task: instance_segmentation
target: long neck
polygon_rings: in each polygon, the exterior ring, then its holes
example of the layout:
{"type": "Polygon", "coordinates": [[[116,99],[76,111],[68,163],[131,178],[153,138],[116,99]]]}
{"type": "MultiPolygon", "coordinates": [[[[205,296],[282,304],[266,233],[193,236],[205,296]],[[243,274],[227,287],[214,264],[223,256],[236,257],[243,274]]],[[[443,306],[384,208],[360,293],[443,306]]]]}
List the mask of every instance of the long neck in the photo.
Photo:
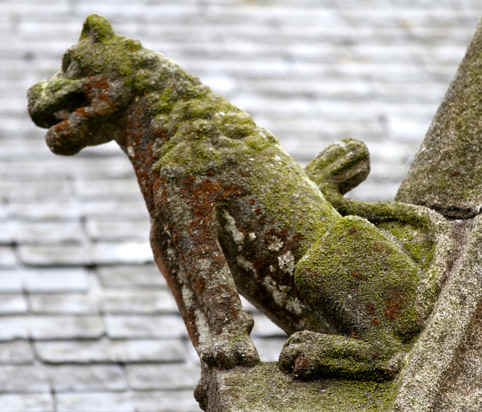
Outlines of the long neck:
{"type": "Polygon", "coordinates": [[[138,98],[133,101],[127,111],[125,131],[122,138],[118,143],[127,155],[133,166],[143,195],[149,212],[154,211],[153,202],[153,189],[152,166],[154,161],[152,147],[154,143],[150,128],[150,123],[151,119],[148,111],[142,98],[138,98]]]}

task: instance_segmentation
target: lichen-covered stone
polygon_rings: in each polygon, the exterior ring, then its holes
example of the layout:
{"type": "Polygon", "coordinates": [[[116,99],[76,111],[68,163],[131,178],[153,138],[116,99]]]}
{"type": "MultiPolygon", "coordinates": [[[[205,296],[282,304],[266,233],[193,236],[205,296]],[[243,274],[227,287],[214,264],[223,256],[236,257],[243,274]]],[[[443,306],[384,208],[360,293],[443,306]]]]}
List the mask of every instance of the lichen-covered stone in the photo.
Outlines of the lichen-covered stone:
{"type": "Polygon", "coordinates": [[[458,69],[456,76],[436,114],[406,178],[399,189],[396,199],[403,202],[424,205],[450,217],[463,218],[474,216],[481,211],[482,205],[482,41],[482,21],[481,21],[464,58],[458,69]]]}
{"type": "MultiPolygon", "coordinates": [[[[140,43],[115,34],[107,20],[95,14],[87,18],[78,43],[65,53],[61,71],[48,80],[33,86],[28,93],[30,115],[37,125],[48,128],[47,143],[54,153],[72,155],[85,147],[115,139],[132,163],[151,218],[151,244],[157,265],[166,278],[206,372],[212,368],[229,369],[239,365],[252,366],[260,360],[249,335],[253,325],[252,317],[241,310],[240,292],[291,336],[280,355],[283,369],[301,378],[332,376],[368,381],[390,379],[397,374],[406,351],[412,346],[434,304],[450,265],[451,233],[453,224],[426,207],[390,202],[372,204],[347,200],[341,195],[361,182],[369,172],[368,152],[361,142],[346,140],[325,150],[304,170],[284,151],[272,133],[256,125],[250,116],[213,92],[166,57],[143,48],[140,43]]],[[[361,402],[355,392],[369,383],[339,383],[335,385],[335,400],[353,390],[352,403],[361,402]]],[[[209,385],[203,382],[196,394],[205,404],[209,385]]],[[[360,392],[359,397],[374,392],[374,386],[360,392]]]]}
{"type": "Polygon", "coordinates": [[[211,412],[238,412],[242,411],[265,412],[292,412],[296,411],[323,412],[337,412],[341,411],[354,412],[388,412],[391,408],[395,393],[393,381],[376,382],[372,381],[361,382],[348,379],[324,379],[313,381],[304,381],[294,380],[288,375],[281,373],[275,363],[263,363],[249,369],[240,367],[226,371],[210,370],[205,375],[209,388],[207,403],[214,406],[207,409],[211,412]]]}

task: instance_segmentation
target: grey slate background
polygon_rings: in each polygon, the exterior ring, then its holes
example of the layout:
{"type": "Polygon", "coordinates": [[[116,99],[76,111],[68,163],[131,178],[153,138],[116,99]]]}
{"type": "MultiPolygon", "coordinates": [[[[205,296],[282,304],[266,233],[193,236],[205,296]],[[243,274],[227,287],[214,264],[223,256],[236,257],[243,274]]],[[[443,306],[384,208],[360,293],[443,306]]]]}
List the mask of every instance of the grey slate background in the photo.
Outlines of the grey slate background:
{"type": "MultiPolygon", "coordinates": [[[[130,165],[114,144],[90,149],[73,158],[55,157],[43,144],[43,131],[35,128],[26,115],[25,91],[30,85],[53,74],[58,69],[63,51],[77,40],[84,18],[93,11],[111,18],[115,31],[141,40],[145,47],[163,52],[252,115],[258,123],[272,130],[295,158],[304,164],[326,145],[346,136],[365,139],[372,154],[372,174],[351,196],[367,200],[392,198],[456,69],[482,11],[481,0],[258,0],[97,1],[51,0],[0,0],[0,295],[0,410],[7,412],[109,412],[198,411],[191,394],[198,377],[197,357],[191,346],[166,285],[152,265],[152,255],[147,241],[148,219],[130,165]]],[[[264,360],[275,360],[283,340],[281,332],[257,312],[254,336],[264,360]]]]}

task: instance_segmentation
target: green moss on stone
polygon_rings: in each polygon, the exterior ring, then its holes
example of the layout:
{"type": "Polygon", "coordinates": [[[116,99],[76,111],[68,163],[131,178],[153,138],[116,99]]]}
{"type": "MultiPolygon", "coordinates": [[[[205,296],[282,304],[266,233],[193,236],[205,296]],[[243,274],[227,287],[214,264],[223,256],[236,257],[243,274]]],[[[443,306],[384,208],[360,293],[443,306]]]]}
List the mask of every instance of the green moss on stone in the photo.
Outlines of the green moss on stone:
{"type": "Polygon", "coordinates": [[[227,411],[242,411],[247,410],[262,412],[291,412],[295,411],[318,412],[338,411],[355,412],[384,412],[390,410],[395,394],[395,388],[392,382],[379,383],[368,381],[361,382],[349,380],[325,379],[316,380],[311,382],[295,381],[291,377],[280,372],[276,363],[263,363],[249,369],[237,368],[223,374],[221,392],[227,411]]]}

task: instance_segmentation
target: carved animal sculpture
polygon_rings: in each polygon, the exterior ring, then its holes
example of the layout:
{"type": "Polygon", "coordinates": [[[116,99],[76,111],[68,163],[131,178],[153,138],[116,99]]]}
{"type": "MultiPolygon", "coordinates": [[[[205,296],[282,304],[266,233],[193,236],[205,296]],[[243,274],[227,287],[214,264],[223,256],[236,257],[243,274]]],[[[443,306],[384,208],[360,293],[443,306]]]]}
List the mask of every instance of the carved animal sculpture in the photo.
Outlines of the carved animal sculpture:
{"type": "Polygon", "coordinates": [[[193,344],[205,365],[224,368],[254,364],[260,360],[249,335],[254,321],[242,308],[238,294],[242,294],[290,335],[280,357],[281,367],[300,377],[327,375],[383,379],[393,377],[400,365],[401,356],[419,332],[435,300],[444,270],[442,263],[450,246],[442,234],[446,229],[444,218],[427,209],[393,202],[373,204],[352,202],[341,195],[362,181],[368,174],[368,152],[362,143],[348,139],[323,151],[304,170],[285,152],[271,132],[257,126],[248,114],[230,104],[166,57],[141,47],[141,43],[115,34],[106,18],[91,14],[86,20],[78,43],[63,55],[62,69],[49,80],[33,85],[28,94],[30,116],[37,125],[48,129],[45,141],[55,154],[73,155],[85,147],[115,140],[133,164],[151,219],[151,243],[155,261],[174,295],[193,344]]]}

